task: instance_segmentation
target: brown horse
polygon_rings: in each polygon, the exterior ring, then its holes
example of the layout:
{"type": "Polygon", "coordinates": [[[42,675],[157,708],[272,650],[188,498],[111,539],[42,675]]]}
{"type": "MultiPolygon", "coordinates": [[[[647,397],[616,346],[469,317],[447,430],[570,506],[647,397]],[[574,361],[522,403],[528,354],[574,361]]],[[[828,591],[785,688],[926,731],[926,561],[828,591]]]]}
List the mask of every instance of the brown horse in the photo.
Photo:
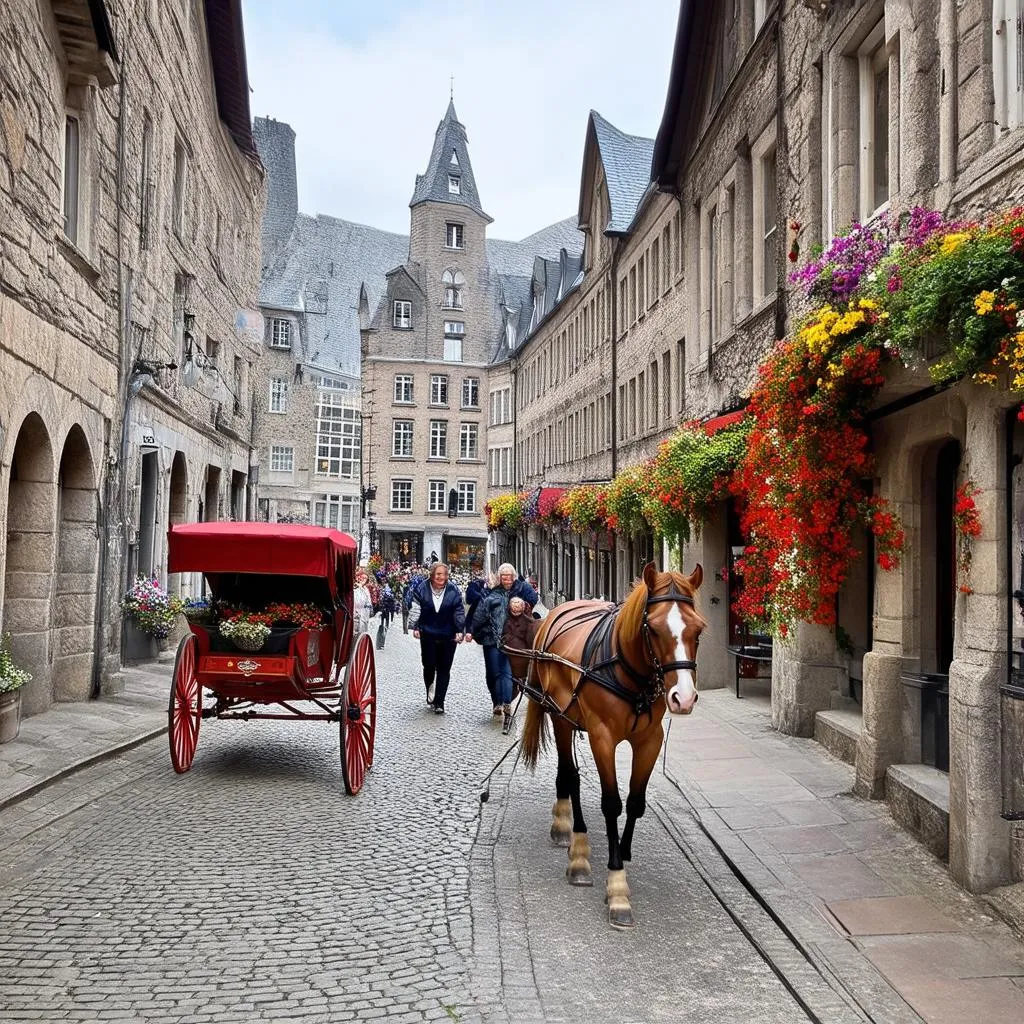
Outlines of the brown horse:
{"type": "Polygon", "coordinates": [[[623,863],[630,860],[634,826],[646,809],[646,791],[663,739],[662,720],[667,706],[673,713],[690,714],[697,699],[696,662],[698,639],[706,624],[693,602],[704,575],[699,563],[690,577],[677,572],[658,572],[651,562],[621,607],[593,601],[572,601],[557,607],[543,622],[534,643],[535,658],[526,691],[529,701],[522,739],[523,760],[530,768],[536,765],[539,750],[546,745],[546,716],[551,714],[558,758],[551,838],[556,844],[569,846],[567,876],[571,885],[592,885],[589,842],[580,804],[580,781],[571,746],[574,728],[587,732],[602,788],[601,808],[606,822],[609,849],[607,891],[610,924],[623,929],[634,924],[623,863]],[[622,810],[616,774],[615,749],[624,739],[631,745],[633,757],[625,825],[620,839],[617,823],[622,810]]]}

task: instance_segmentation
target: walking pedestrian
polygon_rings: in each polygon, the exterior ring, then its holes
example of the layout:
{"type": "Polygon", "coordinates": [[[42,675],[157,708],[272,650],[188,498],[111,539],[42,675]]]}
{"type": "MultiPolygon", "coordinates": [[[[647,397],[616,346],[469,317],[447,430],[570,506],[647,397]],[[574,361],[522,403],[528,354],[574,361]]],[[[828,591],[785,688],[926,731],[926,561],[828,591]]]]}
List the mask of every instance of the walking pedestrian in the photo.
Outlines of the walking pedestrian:
{"type": "Polygon", "coordinates": [[[420,644],[427,704],[439,715],[444,714],[446,696],[450,680],[450,672],[457,644],[463,641],[465,634],[465,611],[462,596],[457,586],[448,580],[448,566],[444,563],[436,562],[430,566],[429,576],[414,586],[410,595],[409,625],[420,644]]]}
{"type": "Polygon", "coordinates": [[[353,612],[354,633],[358,634],[367,631],[374,612],[372,595],[368,583],[368,573],[361,567],[356,570],[354,579],[353,612]]]}
{"type": "Polygon", "coordinates": [[[513,689],[511,669],[507,656],[500,649],[510,598],[521,597],[530,609],[538,602],[538,595],[529,584],[519,578],[515,567],[505,562],[498,568],[498,585],[487,593],[478,604],[471,625],[471,634],[484,648],[485,663],[494,680],[494,696],[495,714],[501,713],[507,720],[510,716],[513,689]]]}

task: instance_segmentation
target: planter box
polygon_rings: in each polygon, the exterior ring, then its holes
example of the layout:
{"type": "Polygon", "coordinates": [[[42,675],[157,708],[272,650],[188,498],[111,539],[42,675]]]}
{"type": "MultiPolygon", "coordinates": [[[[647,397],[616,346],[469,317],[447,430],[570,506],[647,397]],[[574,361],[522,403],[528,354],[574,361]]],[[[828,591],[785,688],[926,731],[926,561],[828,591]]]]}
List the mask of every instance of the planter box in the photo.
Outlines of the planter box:
{"type": "Polygon", "coordinates": [[[123,663],[132,663],[157,660],[159,651],[159,641],[151,635],[139,630],[132,619],[126,616],[124,620],[123,629],[122,659],[123,663]]]}
{"type": "Polygon", "coordinates": [[[13,740],[17,737],[20,728],[21,694],[20,689],[12,692],[7,692],[0,694],[0,744],[13,740]]]}

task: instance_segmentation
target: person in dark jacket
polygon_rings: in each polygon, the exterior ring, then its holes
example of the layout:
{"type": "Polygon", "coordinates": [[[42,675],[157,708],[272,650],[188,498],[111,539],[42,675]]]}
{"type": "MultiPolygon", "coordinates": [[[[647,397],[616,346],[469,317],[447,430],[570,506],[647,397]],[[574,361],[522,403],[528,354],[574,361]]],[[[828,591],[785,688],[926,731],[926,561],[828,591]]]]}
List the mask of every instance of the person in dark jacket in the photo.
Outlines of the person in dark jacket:
{"type": "Polygon", "coordinates": [[[495,681],[494,701],[506,717],[510,714],[513,687],[511,669],[508,659],[500,649],[510,598],[521,597],[531,609],[538,600],[538,594],[524,581],[519,579],[515,567],[505,562],[498,570],[498,586],[491,590],[479,603],[472,621],[472,635],[484,648],[485,661],[495,681]]]}
{"type": "Polygon", "coordinates": [[[436,561],[431,567],[429,576],[415,585],[410,594],[409,627],[420,643],[427,704],[431,706],[436,714],[444,714],[444,703],[450,679],[450,672],[457,644],[463,641],[465,633],[465,611],[462,596],[457,586],[448,581],[448,565],[436,561]]]}
{"type": "MultiPolygon", "coordinates": [[[[481,573],[470,582],[466,590],[466,597],[467,609],[466,620],[468,624],[472,623],[477,608],[480,602],[490,589],[497,585],[497,576],[494,572],[486,576],[481,573]]],[[[498,715],[502,714],[502,709],[495,696],[495,681],[490,664],[485,659],[485,681],[493,708],[493,714],[498,715]]]]}

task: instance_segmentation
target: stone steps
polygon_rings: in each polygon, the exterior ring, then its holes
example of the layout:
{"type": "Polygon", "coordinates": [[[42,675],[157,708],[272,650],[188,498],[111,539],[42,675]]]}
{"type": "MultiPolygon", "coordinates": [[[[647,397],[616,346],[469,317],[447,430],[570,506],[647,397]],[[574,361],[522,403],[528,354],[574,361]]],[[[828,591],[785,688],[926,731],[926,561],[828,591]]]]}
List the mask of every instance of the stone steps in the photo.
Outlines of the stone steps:
{"type": "Polygon", "coordinates": [[[855,764],[857,744],[862,728],[862,715],[859,709],[835,709],[818,712],[815,717],[814,739],[835,757],[851,765],[855,764]]]}
{"type": "Polygon", "coordinates": [[[948,859],[949,805],[949,776],[944,772],[923,764],[890,765],[886,774],[885,791],[886,801],[894,818],[934,854],[944,860],[948,859]]]}

